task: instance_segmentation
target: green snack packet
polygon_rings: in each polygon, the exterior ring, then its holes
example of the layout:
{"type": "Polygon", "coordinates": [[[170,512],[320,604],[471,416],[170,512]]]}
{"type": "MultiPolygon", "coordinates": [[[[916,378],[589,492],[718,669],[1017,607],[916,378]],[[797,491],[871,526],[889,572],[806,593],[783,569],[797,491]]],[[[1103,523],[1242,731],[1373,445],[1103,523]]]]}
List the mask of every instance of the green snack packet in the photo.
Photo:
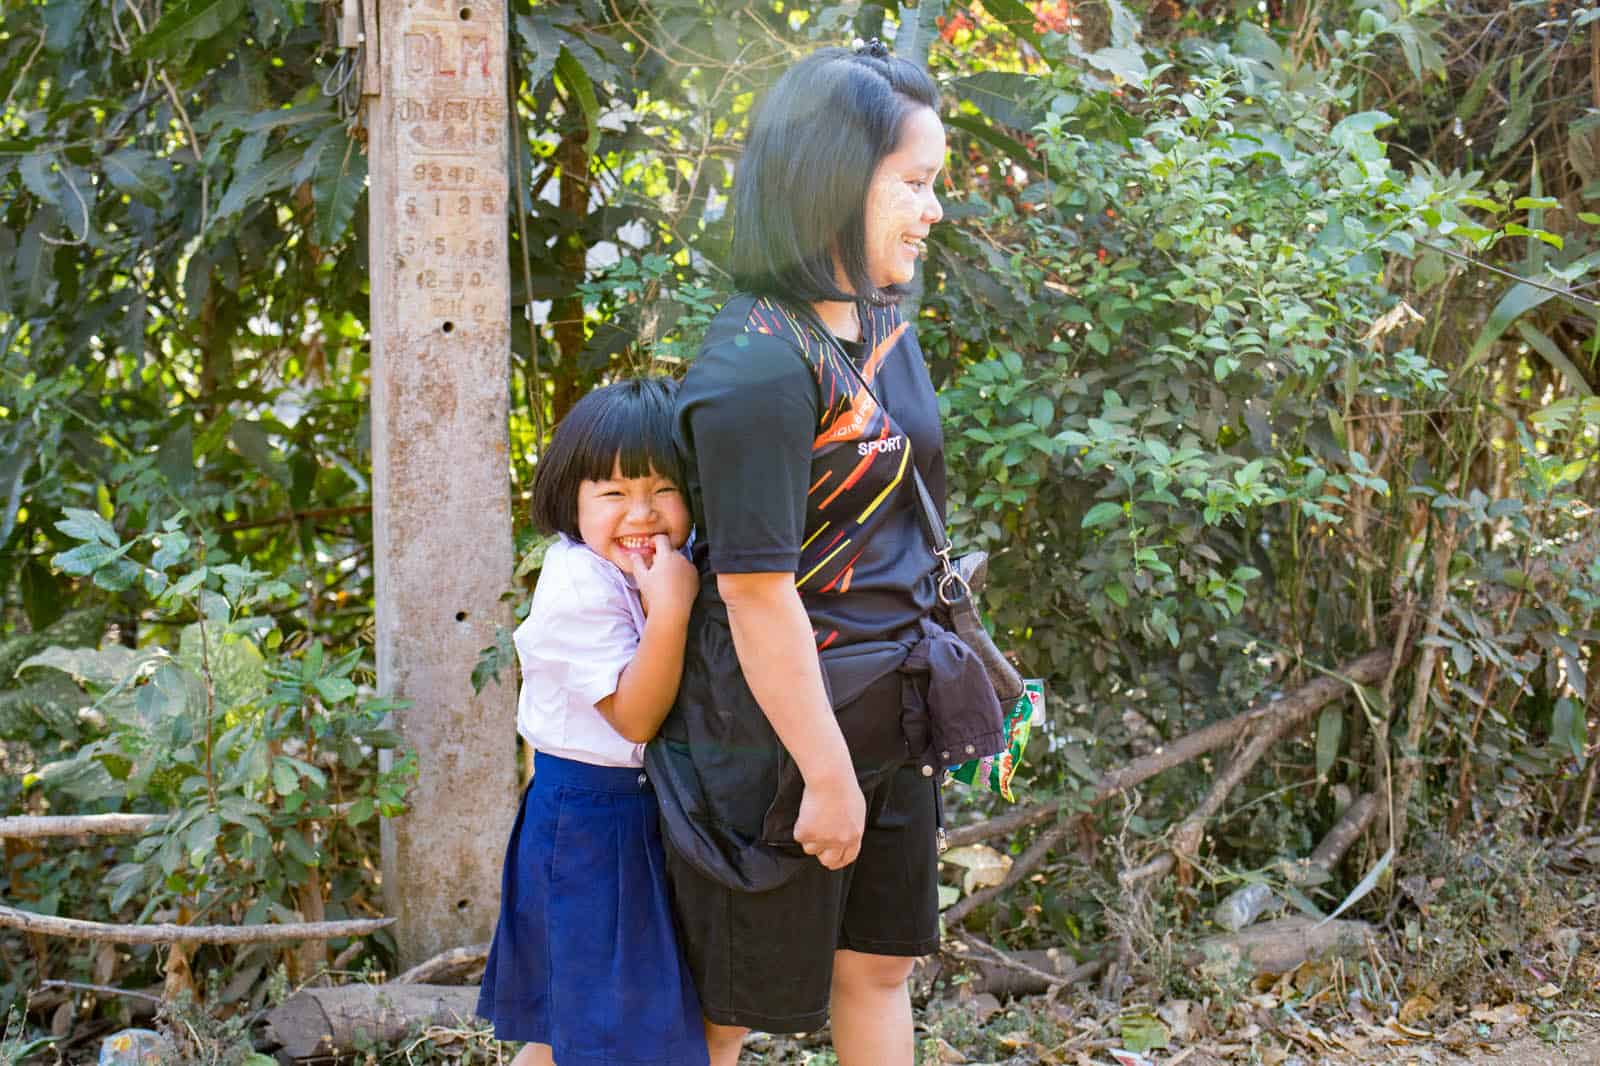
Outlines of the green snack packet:
{"type": "Polygon", "coordinates": [[[951,769],[950,774],[956,780],[969,785],[984,785],[1010,802],[1016,802],[1011,787],[1011,779],[1022,758],[1033,724],[1042,723],[1044,715],[1044,682],[1039,679],[1026,679],[1023,694],[1006,713],[1004,719],[1008,747],[1000,752],[971,760],[951,769]]]}

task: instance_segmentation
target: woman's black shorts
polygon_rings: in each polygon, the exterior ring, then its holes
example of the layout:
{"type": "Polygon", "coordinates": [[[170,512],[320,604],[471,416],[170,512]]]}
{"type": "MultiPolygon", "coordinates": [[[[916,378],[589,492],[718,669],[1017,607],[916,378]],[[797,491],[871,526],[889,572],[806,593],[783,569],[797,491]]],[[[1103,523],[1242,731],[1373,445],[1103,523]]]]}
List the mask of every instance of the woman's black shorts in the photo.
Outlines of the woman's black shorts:
{"type": "Polygon", "coordinates": [[[684,948],[706,1017],[714,1023],[780,1033],[809,1032],[827,1021],[834,952],[839,949],[886,956],[918,957],[938,949],[936,779],[924,776],[917,765],[907,763],[868,792],[866,826],[858,859],[844,870],[829,870],[814,860],[779,888],[760,893],[737,892],[709,879],[667,848],[668,874],[684,948]]]}

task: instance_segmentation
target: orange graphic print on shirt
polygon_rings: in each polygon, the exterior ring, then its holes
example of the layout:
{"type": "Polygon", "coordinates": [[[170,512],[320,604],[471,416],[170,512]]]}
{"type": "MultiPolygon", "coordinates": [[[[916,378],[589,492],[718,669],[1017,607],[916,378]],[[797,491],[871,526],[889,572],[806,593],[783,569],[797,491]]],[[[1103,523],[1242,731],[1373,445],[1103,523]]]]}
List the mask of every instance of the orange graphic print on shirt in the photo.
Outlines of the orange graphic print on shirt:
{"type": "MultiPolygon", "coordinates": [[[[910,485],[912,450],[909,437],[875,398],[870,388],[881,365],[909,328],[893,307],[871,308],[864,317],[863,329],[869,355],[857,373],[838,346],[773,301],[761,299],[752,306],[745,330],[785,338],[802,350],[817,380],[820,416],[811,455],[812,481],[808,494],[805,531],[795,583],[803,597],[848,593],[864,545],[883,516],[896,491],[910,485]]],[[[834,631],[816,633],[819,649],[828,647],[839,635],[834,631]]]]}

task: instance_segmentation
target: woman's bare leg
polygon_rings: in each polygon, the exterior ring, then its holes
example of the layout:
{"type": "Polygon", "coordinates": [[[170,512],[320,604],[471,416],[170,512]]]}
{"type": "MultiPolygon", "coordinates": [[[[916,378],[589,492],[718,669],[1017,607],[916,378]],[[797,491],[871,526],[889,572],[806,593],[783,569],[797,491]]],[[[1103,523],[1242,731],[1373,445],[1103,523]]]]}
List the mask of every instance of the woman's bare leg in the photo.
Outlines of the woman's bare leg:
{"type": "Polygon", "coordinates": [[[743,1039],[750,1029],[742,1027],[723,1026],[704,1020],[704,1028],[709,1054],[710,1066],[737,1066],[743,1039]]]}
{"type": "Polygon", "coordinates": [[[841,949],[835,952],[832,984],[831,1023],[834,1045],[841,1066],[914,1066],[914,1031],[908,984],[915,958],[873,955],[841,949]]]}

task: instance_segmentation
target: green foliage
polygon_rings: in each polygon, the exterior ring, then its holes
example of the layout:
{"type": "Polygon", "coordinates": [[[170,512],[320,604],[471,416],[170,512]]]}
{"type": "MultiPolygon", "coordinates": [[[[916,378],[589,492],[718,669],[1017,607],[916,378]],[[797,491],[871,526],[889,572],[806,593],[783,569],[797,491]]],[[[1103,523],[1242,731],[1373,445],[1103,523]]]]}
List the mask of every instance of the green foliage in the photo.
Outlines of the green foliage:
{"type": "MultiPolygon", "coordinates": [[[[1033,78],[985,74],[962,82],[982,117],[952,120],[975,138],[952,166],[950,201],[922,310],[924,344],[942,374],[956,539],[992,552],[986,607],[1027,670],[1052,679],[1054,745],[1036,764],[1034,786],[1086,787],[1106,768],[1257,701],[1283,695],[1334,664],[1393,641],[1402,616],[1415,640],[1433,581],[1427,548],[1453,536],[1444,609],[1429,643],[1447,651],[1436,678],[1399,677],[1323,714],[1272,773],[1254,774],[1211,840],[1217,880],[1311,850],[1335,808],[1323,787],[1382,789],[1390,759],[1428,763],[1407,818],[1478,819],[1534,809],[1571,820],[1592,749],[1595,538],[1587,531],[1594,492],[1593,349],[1574,349],[1574,312],[1592,332],[1594,308],[1564,290],[1594,276],[1592,224],[1566,225],[1573,198],[1549,195],[1535,153],[1523,188],[1428,158],[1406,161],[1391,145],[1419,119],[1410,101],[1377,101],[1371,64],[1394,60],[1442,75],[1439,10],[1366,4],[1324,13],[1327,50],[1308,63],[1303,39],[1245,24],[1189,42],[1134,86],[1084,57],[1091,44],[1139,49],[1127,26],[1044,48],[1049,73],[1033,78]]],[[[1203,767],[1164,773],[1125,830],[1152,839],[1191,807],[1203,767]]],[[[989,918],[990,933],[1016,929],[1016,910],[989,918]]],[[[1345,894],[1332,883],[1312,892],[1328,910],[1345,894]]]]}
{"type": "Polygon", "coordinates": [[[989,357],[966,368],[943,392],[951,436],[974,446],[957,450],[964,502],[953,521],[968,539],[991,550],[1000,589],[1055,588],[1043,604],[1034,596],[992,599],[1000,626],[1021,633],[1031,669],[1050,674],[1116,635],[1184,651],[1183,671],[1210,669],[1249,637],[1237,624],[1249,596],[1274,577],[1260,543],[1269,528],[1340,524],[1352,490],[1389,491],[1361,454],[1342,447],[1343,419],[1355,394],[1429,398],[1443,379],[1407,350],[1389,358],[1361,339],[1390,299],[1378,269],[1384,249],[1409,247],[1427,227],[1421,213],[1451,199],[1456,183],[1403,177],[1389,167],[1373,134],[1387,119],[1376,113],[1350,116],[1331,127],[1317,116],[1340,93],[1334,84],[1310,95],[1262,79],[1241,61],[1200,67],[1179,91],[1156,84],[1143,103],[1138,134],[1123,140],[1096,132],[1132,119],[1109,93],[1086,95],[1078,73],[1064,69],[1041,100],[1040,142],[1048,173],[1072,175],[1071,182],[1030,184],[1018,199],[973,205],[993,211],[1030,309],[987,340],[989,357]]]}
{"type": "Polygon", "coordinates": [[[156,532],[126,539],[98,512],[69,507],[57,530],[78,545],[55,555],[52,565],[111,592],[138,590],[150,600],[149,641],[135,648],[117,643],[44,647],[14,668],[23,687],[10,694],[14,705],[35,708],[78,704],[64,757],[21,769],[22,802],[80,809],[102,805],[163,815],[154,829],[122,848],[109,869],[76,885],[62,883],[23,902],[46,913],[81,913],[91,899],[111,915],[142,923],[160,915],[188,922],[265,922],[298,919],[308,897],[322,901],[325,885],[337,886],[325,913],[335,918],[372,889],[369,855],[374,817],[400,814],[417,764],[386,720],[405,705],[364,696],[356,680],[363,652],[359,648],[334,656],[315,638],[288,648],[270,609],[292,593],[287,584],[225,555],[212,535],[186,531],[183,517],[163,521],[156,532]]]}

